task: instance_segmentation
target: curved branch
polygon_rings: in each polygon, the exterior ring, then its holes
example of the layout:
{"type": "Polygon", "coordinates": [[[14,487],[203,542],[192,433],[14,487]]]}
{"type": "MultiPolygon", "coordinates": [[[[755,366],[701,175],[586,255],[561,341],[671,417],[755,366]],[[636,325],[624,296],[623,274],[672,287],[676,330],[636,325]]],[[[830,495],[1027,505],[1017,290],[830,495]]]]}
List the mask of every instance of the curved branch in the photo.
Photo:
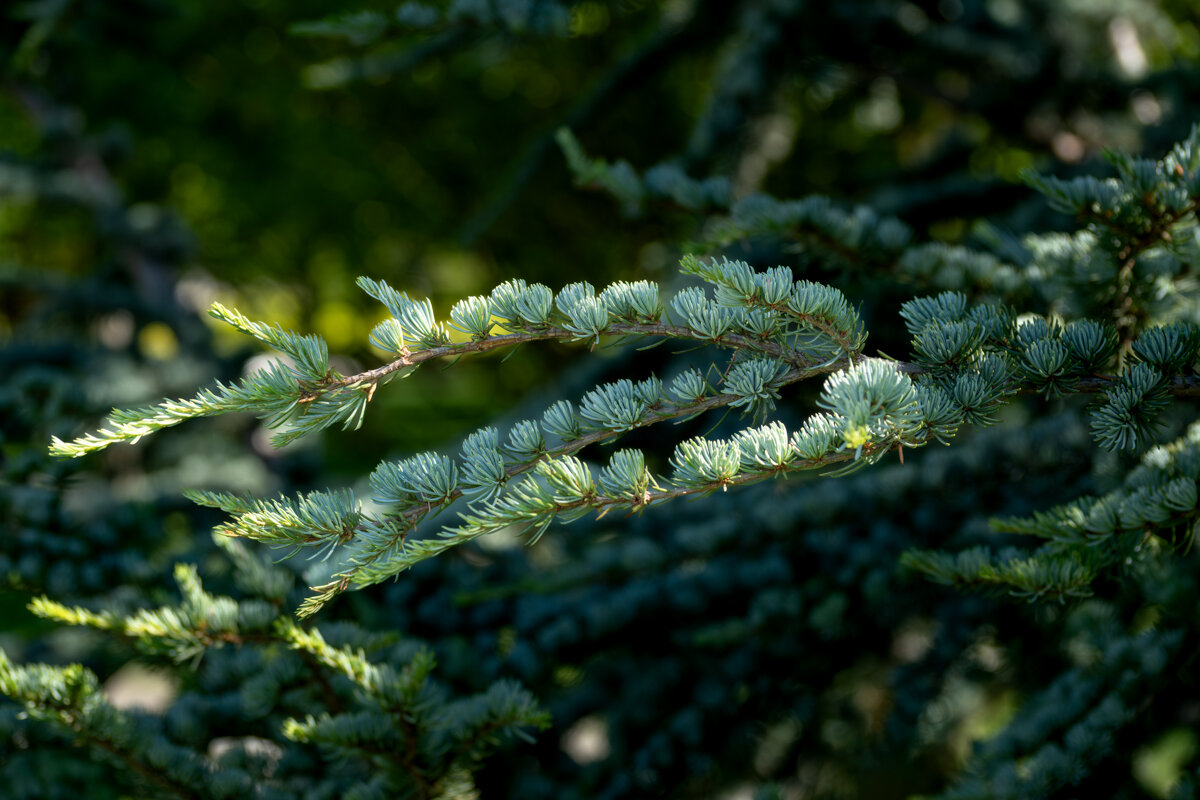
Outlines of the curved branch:
{"type": "MultiPolygon", "coordinates": [[[[432,360],[490,351],[531,342],[552,340],[575,341],[583,339],[578,333],[557,326],[550,326],[538,331],[509,333],[483,339],[445,345],[404,353],[389,363],[374,369],[332,380],[314,387],[301,395],[301,402],[308,402],[328,392],[366,384],[376,384],[391,374],[432,360]]],[[[757,351],[779,359],[795,367],[808,368],[815,362],[804,353],[769,340],[757,339],[737,334],[724,334],[716,338],[708,337],[689,328],[665,323],[625,323],[617,322],[607,325],[600,335],[658,337],[706,342],[724,347],[757,351]]]]}

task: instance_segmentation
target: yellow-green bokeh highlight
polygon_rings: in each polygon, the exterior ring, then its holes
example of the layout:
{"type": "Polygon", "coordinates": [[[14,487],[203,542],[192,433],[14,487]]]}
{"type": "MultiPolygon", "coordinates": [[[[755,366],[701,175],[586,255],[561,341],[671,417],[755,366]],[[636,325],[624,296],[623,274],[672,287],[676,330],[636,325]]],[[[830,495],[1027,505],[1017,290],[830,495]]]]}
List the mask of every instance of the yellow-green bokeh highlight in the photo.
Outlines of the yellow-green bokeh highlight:
{"type": "Polygon", "coordinates": [[[137,333],[137,343],[139,351],[146,357],[153,360],[164,361],[172,360],[179,354],[180,346],[177,338],[173,331],[167,324],[160,322],[150,322],[142,327],[137,333]]]}
{"type": "Polygon", "coordinates": [[[1138,749],[1133,755],[1133,775],[1143,789],[1153,796],[1159,798],[1169,798],[1172,789],[1182,776],[1186,764],[1190,763],[1197,751],[1198,742],[1196,731],[1184,728],[1177,728],[1167,732],[1153,742],[1138,749]]]}

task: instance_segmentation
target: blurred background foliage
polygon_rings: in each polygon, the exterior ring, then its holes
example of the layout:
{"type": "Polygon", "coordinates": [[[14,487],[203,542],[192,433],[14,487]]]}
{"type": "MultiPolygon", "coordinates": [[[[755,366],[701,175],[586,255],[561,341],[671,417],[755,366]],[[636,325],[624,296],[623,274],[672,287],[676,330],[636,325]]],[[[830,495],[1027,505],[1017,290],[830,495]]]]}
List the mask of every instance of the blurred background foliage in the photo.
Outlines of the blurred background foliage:
{"type": "MultiPolygon", "coordinates": [[[[242,341],[203,315],[213,299],[290,328],[320,333],[348,364],[374,365],[366,334],[382,313],[353,284],[363,274],[433,300],[436,311],[515,276],[557,287],[573,280],[671,279],[679,252],[702,232],[703,216],[670,201],[633,208],[574,184],[553,135],[567,125],[590,155],[725,179],[730,200],[761,191],[788,198],[817,193],[900,217],[924,240],[971,243],[1008,257],[1024,233],[1071,226],[1016,181],[1024,167],[1097,173],[1104,147],[1159,155],[1198,119],[1200,31],[1190,0],[963,0],[498,2],[407,4],[334,0],[29,0],[0,9],[0,327],[2,364],[4,647],[19,660],[82,659],[106,677],[130,663],[130,652],[94,636],[50,630],[21,610],[32,593],[129,607],[164,593],[174,559],[215,564],[205,515],[179,498],[184,486],[266,492],[354,482],[382,456],[455,445],[468,430],[602,381],[634,356],[604,352],[591,360],[558,345],[423,372],[379,396],[363,430],[272,452],[253,421],[212,420],[77,464],[50,463],[43,445],[112,407],[186,394],[213,377],[230,379],[254,364],[242,341]]],[[[454,688],[477,691],[499,677],[518,677],[553,711],[556,729],[480,774],[484,796],[559,797],[707,796],[898,797],[943,790],[975,740],[994,735],[1072,661],[1064,640],[1087,650],[1089,612],[1108,620],[1133,613],[1117,588],[1102,607],[1037,609],[944,591],[905,578],[894,566],[903,548],[968,545],[986,536],[986,516],[1022,514],[1115,480],[1117,462],[1093,454],[1070,408],[1060,417],[898,467],[844,481],[762,487],[627,521],[576,524],[530,551],[495,544],[421,568],[394,586],[350,597],[333,614],[431,641],[454,688]]],[[[1197,753],[1195,696],[1173,715],[1160,704],[1121,734],[1120,781],[1097,769],[1092,787],[1120,786],[1126,797],[1162,796],[1197,753]]],[[[896,286],[837,258],[816,258],[782,236],[738,242],[737,256],[837,285],[868,311],[873,347],[902,356],[896,286]]],[[[23,724],[6,706],[4,776],[37,789],[65,741],[23,724]]],[[[1052,407],[1035,401],[1011,420],[1042,418],[1052,407]]],[[[671,354],[638,355],[638,365],[661,366],[671,354]]],[[[184,668],[167,685],[188,685],[184,668]]]]}

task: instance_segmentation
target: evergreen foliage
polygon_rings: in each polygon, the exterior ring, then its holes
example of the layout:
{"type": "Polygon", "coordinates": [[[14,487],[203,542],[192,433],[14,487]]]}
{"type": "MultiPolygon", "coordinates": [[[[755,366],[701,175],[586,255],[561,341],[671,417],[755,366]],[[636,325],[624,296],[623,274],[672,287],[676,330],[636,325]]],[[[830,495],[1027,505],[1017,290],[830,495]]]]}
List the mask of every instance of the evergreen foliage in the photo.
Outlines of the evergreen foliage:
{"type": "MultiPolygon", "coordinates": [[[[311,615],[341,591],[382,582],[447,549],[517,524],[539,536],[559,514],[574,520],[587,511],[632,510],[782,474],[845,463],[838,475],[877,461],[890,450],[949,438],[963,424],[989,424],[1004,398],[1024,392],[1052,398],[1083,391],[1104,393],[1091,418],[1092,437],[1105,449],[1133,449],[1148,441],[1172,394],[1200,394],[1200,380],[1193,375],[1200,339],[1196,325],[1182,321],[1121,336],[1094,319],[1071,320],[1067,329],[1057,316],[1024,318],[1002,303],[972,303],[959,291],[906,301],[899,312],[911,338],[912,363],[892,363],[864,356],[867,331],[841,291],[791,277],[784,267],[757,272],[746,262],[685,256],[680,269],[710,285],[682,287],[668,302],[650,282],[616,283],[599,292],[587,281],[570,284],[557,291],[515,280],[454,306],[476,308],[464,342],[452,343],[428,300],[418,301],[380,281],[360,277],[359,285],[392,314],[374,329],[372,343],[396,358],[377,368],[345,377],[331,371],[325,342],[252,321],[216,303],[209,313],[288,357],[240,382],[146,409],[113,411],[101,431],[50,447],[55,456],[78,456],[197,417],[248,410],[283,430],[277,444],[337,423],[357,428],[377,387],[433,358],[459,356],[551,338],[600,344],[602,337],[705,342],[734,353],[707,366],[720,380],[713,392],[685,384],[673,399],[658,378],[602,384],[583,395],[577,407],[554,406],[555,424],[541,426],[544,434],[579,430],[582,434],[546,446],[533,419],[517,422],[512,435],[527,441],[524,459],[505,459],[495,427],[478,430],[464,441],[458,461],[436,452],[383,463],[371,474],[371,499],[380,509],[371,515],[350,491],[312,493],[294,500],[244,499],[228,493],[191,492],[190,499],[233,515],[225,533],[296,551],[309,547],[333,563],[330,582],[316,587],[300,614],[311,615]],[[651,474],[639,450],[620,450],[597,472],[573,455],[588,444],[607,441],[641,427],[728,406],[760,418],[772,410],[784,386],[825,373],[816,438],[775,425],[743,429],[724,441],[692,438],[676,446],[670,477],[651,474]],[[410,536],[418,525],[468,492],[479,499],[433,536],[410,536]],[[1128,355],[1123,366],[1116,357],[1122,343],[1128,355]]],[[[1031,174],[1028,182],[1084,219],[1097,213],[1116,247],[1132,265],[1141,251],[1194,230],[1200,194],[1200,130],[1200,125],[1161,162],[1111,159],[1141,185],[1078,179],[1069,184],[1031,174]]],[[[910,556],[907,563],[948,583],[989,582],[1035,596],[1086,593],[1097,563],[1096,548],[1078,548],[1032,560],[1012,558],[993,564],[976,552],[955,558],[910,556]]],[[[1111,497],[1103,508],[1135,531],[1191,513],[1197,504],[1193,474],[1161,488],[1111,497]]],[[[1117,308],[1146,317],[1150,290],[1128,285],[1117,308]]],[[[1174,313],[1196,312],[1194,301],[1180,293],[1174,313]]],[[[1182,277],[1190,264],[1178,259],[1165,273],[1182,277]]],[[[1018,526],[1013,532],[1054,534],[1018,526]]],[[[1088,516],[1079,508],[1054,514],[1088,516]]]]}
{"type": "MultiPolygon", "coordinates": [[[[137,3],[69,15],[57,4],[32,5],[9,49],[12,104],[0,112],[25,121],[0,162],[10,297],[3,302],[4,606],[16,621],[0,645],[0,780],[12,797],[852,797],[1190,797],[1200,780],[1196,682],[1200,423],[1193,422],[1200,355],[1200,124],[1195,124],[1196,34],[1171,2],[1082,8],[1051,3],[602,3],[508,0],[289,10],[286,45],[319,55],[301,74],[310,91],[359,97],[412,75],[411,99],[442,70],[495,87],[531,52],[594,84],[536,125],[514,157],[500,115],[474,162],[446,141],[433,164],[471,174],[473,217],[439,233],[510,256],[535,227],[495,224],[546,205],[575,238],[597,238],[595,260],[657,252],[639,268],[578,269],[546,233],[546,252],[436,287],[409,267],[320,273],[353,318],[352,334],[254,303],[264,283],[206,298],[211,327],[185,292],[191,242],[165,210],[125,200],[110,153],[65,103],[94,102],[64,77],[137,3]],[[154,711],[117,700],[118,668],[138,662],[168,677],[171,699],[154,711]],[[601,190],[575,223],[537,173],[555,141],[576,187],[601,190]],[[670,87],[690,113],[664,137],[614,136],[626,101],[642,125],[670,87]],[[64,229],[83,254],[45,274],[47,247],[64,229]],[[435,390],[476,394],[464,422],[435,390]],[[1076,162],[1096,142],[1113,145],[1100,160],[1062,167],[1047,152],[1076,162]],[[410,429],[435,416],[457,431],[451,440],[410,429]],[[789,135],[794,164],[768,144],[789,135]],[[1127,114],[1161,123],[1136,134],[1127,114]],[[321,458],[350,472],[316,475],[321,458]],[[831,153],[847,166],[827,179],[831,153]]],[[[482,113],[464,99],[453,123],[469,127],[482,113]]]]}
{"type": "Polygon", "coordinates": [[[29,605],[34,614],[60,623],[93,627],[134,639],[145,653],[166,655],[177,661],[207,659],[199,678],[210,691],[222,690],[224,703],[207,703],[199,696],[162,721],[115,710],[104,698],[95,674],[80,665],[17,667],[5,658],[0,664],[0,691],[26,706],[33,717],[54,723],[134,772],[147,791],[193,797],[233,798],[251,791],[261,797],[285,797],[303,793],[371,798],[386,787],[419,796],[453,796],[471,792],[471,766],[503,737],[549,722],[525,689],[510,682],[496,682],[486,693],[452,700],[430,680],[436,661],[429,651],[341,629],[332,645],[318,628],[301,629],[281,607],[295,577],[224,539],[235,564],[235,577],[249,597],[241,600],[206,593],[193,565],[178,564],[174,572],[182,596],[179,604],[122,615],[68,606],[41,596],[29,605]],[[230,699],[270,737],[240,737],[217,754],[202,735],[206,716],[231,713],[230,699]],[[318,745],[336,767],[325,779],[314,778],[307,756],[292,743],[318,745]],[[225,663],[211,651],[228,646],[238,648],[235,660],[225,663]],[[310,707],[315,693],[326,711],[297,718],[299,710],[310,707]]]}

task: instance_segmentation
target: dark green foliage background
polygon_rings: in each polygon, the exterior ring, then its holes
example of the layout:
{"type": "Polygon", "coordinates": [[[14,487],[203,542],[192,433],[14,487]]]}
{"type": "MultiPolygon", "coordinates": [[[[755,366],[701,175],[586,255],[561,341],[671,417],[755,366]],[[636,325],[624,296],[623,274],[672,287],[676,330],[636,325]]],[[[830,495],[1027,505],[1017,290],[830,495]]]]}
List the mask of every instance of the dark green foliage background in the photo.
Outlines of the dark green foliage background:
{"type": "MultiPolygon", "coordinates": [[[[380,393],[363,428],[272,453],[251,420],[206,420],[75,463],[44,456],[51,435],[72,436],[112,406],[142,403],[239,375],[251,351],[210,324],[194,297],[228,299],[249,315],[320,333],[351,363],[375,365],[365,337],[380,313],[352,282],[364,274],[433,300],[438,311],[511,277],[559,285],[645,278],[670,282],[683,244],[701,237],[705,213],[653,201],[632,217],[606,195],[574,187],[552,134],[568,124],[589,153],[647,168],[668,160],[694,177],[730,176],[736,191],[863,203],[908,222],[922,241],[966,242],[1011,258],[1023,234],[1073,226],[1015,179],[1022,168],[1103,175],[1102,147],[1160,155],[1198,120],[1200,37],[1191,3],[919,2],[567,3],[574,35],[555,37],[497,22],[423,33],[392,26],[368,41],[295,33],[293,25],[361,8],[391,15],[393,3],[80,0],[20,4],[0,10],[0,342],[3,538],[0,542],[0,642],[17,662],[82,660],[104,679],[136,656],[124,643],[50,628],[23,610],[32,595],[128,610],[170,599],[172,562],[197,562],[213,590],[234,591],[206,533],[217,520],[181,499],[182,488],[291,491],[353,483],[382,457],[450,447],[477,425],[529,416],[596,383],[688,361],[688,354],[583,352],[553,345],[422,372],[380,393]],[[1115,56],[1121,24],[1136,29],[1148,66],[1131,74],[1115,56]]],[[[903,550],[1011,544],[987,529],[988,517],[1022,515],[1115,483],[1131,459],[1096,454],[1079,399],[1027,402],[1008,411],[1003,425],[849,478],[773,483],[645,513],[554,528],[536,548],[482,547],[429,562],[397,582],[343,598],[324,614],[433,646],[440,680],[457,693],[480,692],[502,677],[519,679],[552,712],[555,728],[484,763],[475,779],[484,798],[1005,796],[1003,780],[975,793],[961,768],[974,740],[984,777],[1013,772],[1011,796],[1152,798],[1199,765],[1195,553],[1185,550],[1164,573],[1130,574],[1085,603],[1046,606],[954,592],[898,568],[903,550]],[[1099,763],[1073,751],[1067,724],[1036,717],[1046,707],[1081,716],[1111,695],[1128,715],[1095,736],[1099,763]],[[609,755],[579,764],[564,746],[582,719],[601,724],[609,755]],[[1015,765],[1040,758],[1060,782],[1020,787],[1015,765]]],[[[838,286],[862,311],[872,335],[869,349],[906,356],[898,305],[925,288],[866,259],[766,236],[731,247],[729,255],[838,286]]],[[[112,765],[0,704],[0,783],[15,797],[125,797],[112,765]]],[[[243,721],[231,703],[168,711],[167,729],[196,739],[264,730],[278,719],[243,721]]],[[[245,668],[229,650],[206,653],[207,685],[190,666],[155,662],[185,690],[236,694],[245,668]]],[[[628,439],[649,449],[726,424],[706,419],[628,439]]],[[[812,408],[810,388],[786,396],[780,416],[793,424],[812,408]]],[[[1194,412],[1183,405],[1169,424],[1178,434],[1194,412]]]]}

